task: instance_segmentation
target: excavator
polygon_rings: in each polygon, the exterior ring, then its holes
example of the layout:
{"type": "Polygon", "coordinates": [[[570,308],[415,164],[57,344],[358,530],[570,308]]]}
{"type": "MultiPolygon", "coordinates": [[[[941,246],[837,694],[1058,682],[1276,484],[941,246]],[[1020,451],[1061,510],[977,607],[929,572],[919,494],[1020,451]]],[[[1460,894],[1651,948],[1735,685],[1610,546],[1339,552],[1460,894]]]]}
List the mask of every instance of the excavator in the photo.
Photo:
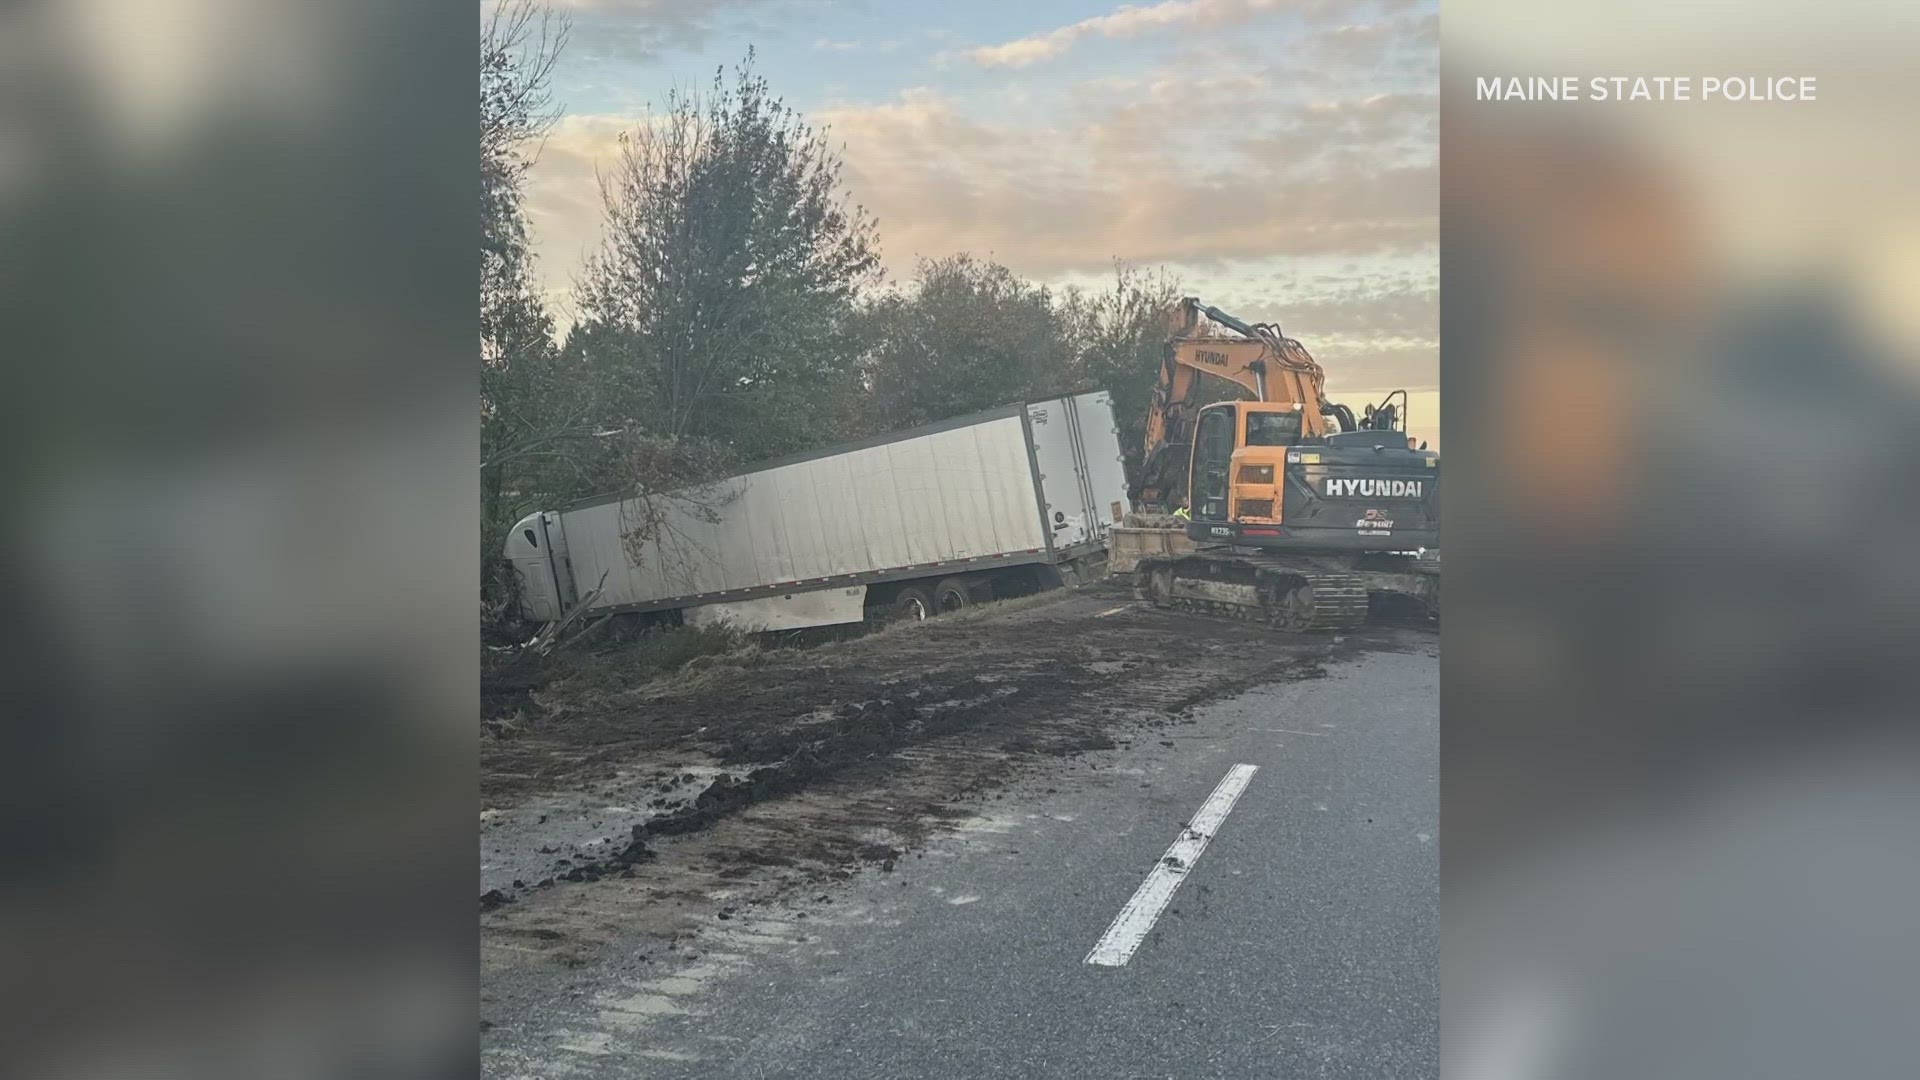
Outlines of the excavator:
{"type": "Polygon", "coordinates": [[[1398,390],[1360,412],[1325,399],[1323,370],[1303,346],[1272,324],[1250,324],[1188,297],[1177,308],[1147,420],[1145,455],[1133,494],[1134,504],[1159,526],[1180,529],[1194,543],[1191,552],[1145,556],[1136,567],[1139,592],[1159,606],[1259,622],[1287,631],[1334,630],[1362,625],[1375,613],[1438,617],[1439,455],[1406,433],[1407,394],[1398,390]]]}

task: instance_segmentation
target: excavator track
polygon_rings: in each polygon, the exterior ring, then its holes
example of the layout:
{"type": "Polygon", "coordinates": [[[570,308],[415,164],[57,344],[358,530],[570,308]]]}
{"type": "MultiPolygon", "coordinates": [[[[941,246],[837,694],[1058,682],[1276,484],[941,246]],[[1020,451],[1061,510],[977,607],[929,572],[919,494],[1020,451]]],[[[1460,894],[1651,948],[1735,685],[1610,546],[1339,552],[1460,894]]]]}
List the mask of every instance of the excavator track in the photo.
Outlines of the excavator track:
{"type": "Polygon", "coordinates": [[[1204,615],[1255,622],[1292,633],[1347,629],[1365,624],[1370,608],[1367,575],[1344,570],[1302,566],[1250,557],[1200,553],[1187,556],[1143,559],[1138,569],[1138,591],[1157,605],[1204,615]]]}
{"type": "Polygon", "coordinates": [[[1318,571],[1295,573],[1302,582],[1281,597],[1282,610],[1268,613],[1266,621],[1275,628],[1305,632],[1343,629],[1364,625],[1368,619],[1370,607],[1368,591],[1364,577],[1353,573],[1318,571]]]}

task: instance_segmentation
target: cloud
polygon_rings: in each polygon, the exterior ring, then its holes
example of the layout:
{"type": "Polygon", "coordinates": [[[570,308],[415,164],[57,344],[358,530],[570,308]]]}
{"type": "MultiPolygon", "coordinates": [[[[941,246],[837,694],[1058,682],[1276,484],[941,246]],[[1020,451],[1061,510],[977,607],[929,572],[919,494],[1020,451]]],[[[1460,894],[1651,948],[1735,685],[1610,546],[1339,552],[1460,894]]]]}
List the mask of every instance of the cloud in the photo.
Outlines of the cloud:
{"type": "MultiPolygon", "coordinates": [[[[1255,47],[1233,33],[1182,33],[1179,48],[1157,65],[1122,73],[983,91],[915,86],[878,100],[842,101],[807,116],[842,151],[849,190],[878,220],[887,268],[897,277],[911,273],[915,259],[963,251],[1002,261],[1020,274],[1058,284],[1100,284],[1110,277],[1112,261],[1168,266],[1189,289],[1243,317],[1277,321],[1303,339],[1344,387],[1431,387],[1437,383],[1437,108],[1430,17],[1379,15],[1379,22],[1323,22],[1289,33],[1285,50],[1255,47]]],[[[592,164],[612,161],[618,132],[635,121],[616,117],[571,117],[551,136],[528,191],[546,293],[563,298],[573,270],[597,241],[601,215],[592,164]]],[[[1199,20],[1194,6],[1219,19],[1232,6],[1154,5],[1199,20]]],[[[809,35],[802,46],[827,63],[833,52],[809,35]]]]}
{"type": "MultiPolygon", "coordinates": [[[[1051,125],[978,118],[935,89],[914,87],[879,105],[841,105],[815,114],[843,151],[851,193],[880,220],[883,247],[894,270],[909,269],[914,258],[958,251],[989,252],[1030,274],[1099,270],[1115,259],[1192,264],[1275,257],[1410,251],[1431,243],[1437,233],[1437,177],[1430,97],[1390,94],[1286,106],[1258,97],[1258,84],[1230,71],[1196,81],[1169,75],[1141,87],[1126,104],[1078,109],[1051,125]],[[1193,100],[1213,101],[1217,124],[1196,123],[1190,107],[1193,100]],[[1264,117],[1252,134],[1239,133],[1240,116],[1264,117]]],[[[599,209],[592,165],[612,160],[617,134],[630,120],[572,115],[552,133],[531,178],[528,204],[545,258],[557,265],[574,263],[597,229],[599,209]]]]}
{"type": "Polygon", "coordinates": [[[821,0],[544,0],[574,23],[568,50],[576,56],[652,63],[671,53],[698,50],[719,32],[760,30],[801,20],[817,9],[821,0]]]}
{"type": "Polygon", "coordinates": [[[1248,321],[1278,323],[1289,335],[1302,340],[1327,371],[1331,388],[1339,399],[1376,398],[1386,388],[1431,389],[1438,388],[1439,326],[1437,251],[1431,248],[1391,259],[1309,259],[1315,268],[1302,271],[1299,260],[1281,257],[1261,262],[1230,264],[1215,272],[1183,271],[1183,284],[1194,294],[1248,321]]]}
{"type": "Polygon", "coordinates": [[[561,118],[544,142],[537,160],[527,177],[525,204],[536,258],[535,269],[540,291],[566,322],[573,275],[599,243],[603,215],[595,169],[608,169],[616,159],[619,134],[632,129],[640,120],[623,117],[572,115],[561,118]]]}
{"type": "Polygon", "coordinates": [[[596,13],[615,13],[634,19],[650,21],[662,25],[695,25],[711,21],[714,15],[727,8],[751,5],[755,0],[544,0],[549,6],[565,11],[596,13]]]}
{"type": "MultiPolygon", "coordinates": [[[[1291,67],[1257,51],[1196,66],[1186,58],[1134,75],[1083,80],[1052,105],[995,114],[978,102],[919,87],[877,105],[844,105],[818,114],[845,148],[849,181],[858,199],[877,215],[890,268],[903,273],[917,256],[963,251],[989,255],[1032,277],[1097,285],[1114,259],[1173,268],[1188,289],[1247,318],[1276,321],[1304,339],[1344,387],[1437,387],[1437,99],[1431,87],[1330,59],[1311,88],[1293,82],[1291,67]]],[[[1355,44],[1364,38],[1374,57],[1405,52],[1393,33],[1355,34],[1331,25],[1300,38],[1302,53],[1360,60],[1355,44]]],[[[1395,26],[1417,38],[1417,23],[1395,26]]]]}
{"type": "Polygon", "coordinates": [[[879,218],[890,263],[957,250],[988,252],[1031,274],[1103,267],[1113,259],[1197,264],[1220,260],[1412,250],[1436,236],[1436,158],[1416,149],[1419,103],[1386,101],[1286,108],[1262,101],[1243,111],[1265,111],[1269,124],[1260,138],[1236,136],[1234,113],[1215,127],[1170,128],[1162,104],[1146,98],[1093,115],[1085,124],[1033,126],[974,118],[944,96],[922,88],[879,106],[846,106],[819,114],[845,149],[849,181],[859,199],[879,218]]]}
{"type": "Polygon", "coordinates": [[[1000,44],[973,49],[966,55],[982,66],[1023,67],[1060,56],[1086,37],[1129,38],[1193,27],[1224,27],[1247,23],[1286,10],[1314,16],[1323,16],[1336,6],[1321,0],[1165,0],[1146,6],[1126,5],[1109,14],[1092,17],[1072,24],[1000,44]]]}
{"type": "MultiPolygon", "coordinates": [[[[1031,127],[973,119],[935,90],[920,88],[876,107],[843,107],[815,118],[832,124],[834,142],[844,144],[852,194],[879,217],[883,247],[895,275],[909,274],[915,256],[968,251],[998,259],[1026,276],[1100,286],[1109,278],[1112,259],[1173,267],[1189,290],[1247,319],[1277,322],[1304,341],[1343,388],[1433,387],[1438,372],[1435,178],[1431,165],[1347,172],[1335,163],[1293,174],[1292,166],[1351,153],[1364,158],[1367,141],[1345,126],[1352,115],[1383,120],[1413,105],[1360,101],[1299,107],[1287,121],[1316,127],[1324,144],[1301,135],[1289,156],[1253,157],[1249,142],[1221,139],[1208,175],[1191,170],[1183,149],[1140,144],[1152,125],[1130,134],[1117,122],[1101,127],[1031,127]]],[[[566,323],[571,276],[598,241],[601,215],[594,170],[613,161],[620,133],[638,122],[628,117],[565,117],[548,139],[528,185],[528,207],[536,239],[543,290],[566,323]]]]}
{"type": "Polygon", "coordinates": [[[1435,345],[1433,338],[1438,324],[1438,289],[1429,281],[1395,280],[1384,282],[1350,281],[1331,291],[1317,292],[1311,285],[1304,289],[1275,288],[1272,295],[1287,296],[1286,301],[1271,300],[1255,305],[1242,317],[1279,322],[1289,333],[1325,337],[1364,335],[1375,338],[1402,340],[1410,347],[1435,345]]]}
{"type": "MultiPolygon", "coordinates": [[[[1362,401],[1379,398],[1385,390],[1437,391],[1439,387],[1439,352],[1437,343],[1407,339],[1335,338],[1298,335],[1328,374],[1329,397],[1357,408],[1362,401]]],[[[1438,437],[1432,426],[1419,423],[1414,433],[1423,438],[1438,437]]]]}
{"type": "Polygon", "coordinates": [[[868,52],[883,53],[892,53],[902,48],[906,43],[903,39],[893,38],[872,41],[854,40],[838,40],[821,37],[814,40],[813,47],[817,51],[840,53],[868,52]]]}

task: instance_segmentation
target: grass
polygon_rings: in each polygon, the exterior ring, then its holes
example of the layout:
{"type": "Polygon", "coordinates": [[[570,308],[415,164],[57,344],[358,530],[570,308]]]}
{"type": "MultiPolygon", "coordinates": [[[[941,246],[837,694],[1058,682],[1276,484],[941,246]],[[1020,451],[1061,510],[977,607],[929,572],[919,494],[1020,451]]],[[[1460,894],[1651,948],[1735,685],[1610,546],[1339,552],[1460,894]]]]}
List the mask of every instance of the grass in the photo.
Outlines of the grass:
{"type": "Polygon", "coordinates": [[[553,682],[568,698],[585,693],[625,691],[672,675],[736,666],[762,652],[756,636],[725,625],[704,626],[651,627],[614,634],[592,651],[568,657],[565,674],[553,682]]]}
{"type": "MultiPolygon", "coordinates": [[[[564,712],[592,708],[614,697],[646,698],[661,690],[648,685],[673,677],[672,690],[688,690],[713,680],[739,678],[743,669],[768,653],[781,650],[778,636],[766,638],[721,624],[701,627],[610,628],[613,632],[590,648],[556,658],[559,669],[548,684],[554,703],[565,702],[564,712]]],[[[1076,590],[1054,589],[1018,597],[977,604],[965,610],[939,616],[931,625],[972,622],[1057,604],[1076,594],[1076,590]]],[[[906,632],[925,624],[902,622],[820,644],[818,648],[835,649],[871,637],[906,632]]]]}
{"type": "Polygon", "coordinates": [[[925,622],[897,622],[849,640],[904,632],[926,625],[940,625],[976,621],[1025,610],[1040,608],[1061,602],[1077,593],[1072,589],[1048,589],[1022,596],[977,603],[962,611],[943,614],[925,622]]]}

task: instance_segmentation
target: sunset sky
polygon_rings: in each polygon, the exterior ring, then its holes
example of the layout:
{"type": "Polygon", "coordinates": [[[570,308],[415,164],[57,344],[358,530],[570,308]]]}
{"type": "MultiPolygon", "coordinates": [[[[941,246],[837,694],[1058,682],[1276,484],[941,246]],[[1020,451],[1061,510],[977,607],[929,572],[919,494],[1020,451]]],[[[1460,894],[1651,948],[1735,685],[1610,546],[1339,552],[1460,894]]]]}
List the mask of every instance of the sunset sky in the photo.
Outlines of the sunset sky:
{"type": "Polygon", "coordinates": [[[965,251],[991,257],[1036,280],[1062,285],[1106,282],[1115,259],[1174,272],[1189,292],[1245,318],[1277,321],[1321,359],[1336,395],[1352,402],[1402,385],[1414,392],[1414,433],[1438,438],[1437,5],[1429,0],[1178,0],[1129,6],[1092,2],[962,4],[849,0],[554,0],[574,25],[553,89],[565,113],[543,149],[528,192],[543,287],[566,321],[571,278],[597,239],[601,216],[594,167],[612,160],[615,138],[675,87],[701,87],[752,49],[772,89],[842,145],[852,196],[878,218],[884,261],[894,278],[909,277],[916,259],[965,251]]]}

